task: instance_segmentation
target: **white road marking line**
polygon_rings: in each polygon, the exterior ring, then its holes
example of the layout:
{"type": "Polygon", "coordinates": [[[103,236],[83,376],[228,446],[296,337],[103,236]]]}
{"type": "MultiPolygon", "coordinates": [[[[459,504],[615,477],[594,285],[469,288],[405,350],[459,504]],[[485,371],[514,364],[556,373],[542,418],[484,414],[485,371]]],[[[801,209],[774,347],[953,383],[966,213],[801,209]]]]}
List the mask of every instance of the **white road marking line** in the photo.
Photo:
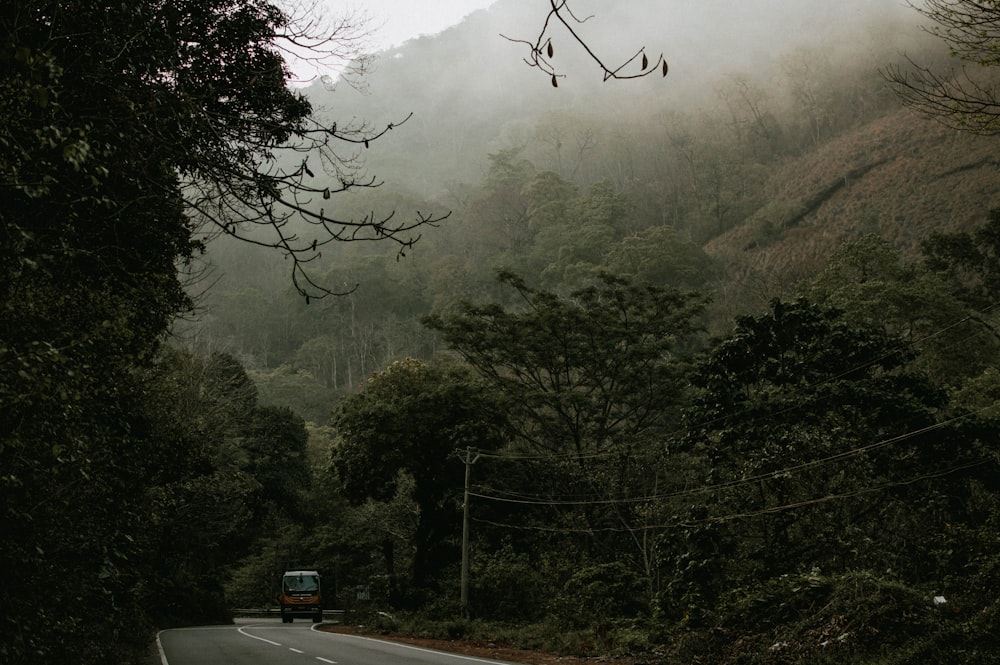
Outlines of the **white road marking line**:
{"type": "Polygon", "coordinates": [[[304,652],[304,651],[294,648],[289,648],[290,651],[300,654],[303,654],[304,652]]]}
{"type": "Polygon", "coordinates": [[[243,635],[275,646],[283,646],[279,643],[262,637],[256,636],[245,632],[244,633],[245,629],[256,627],[254,626],[247,626],[238,629],[238,632],[243,635]]]}
{"type": "Polygon", "coordinates": [[[322,657],[316,657],[316,659],[322,662],[331,664],[332,665],[337,665],[337,661],[330,660],[322,657]]]}

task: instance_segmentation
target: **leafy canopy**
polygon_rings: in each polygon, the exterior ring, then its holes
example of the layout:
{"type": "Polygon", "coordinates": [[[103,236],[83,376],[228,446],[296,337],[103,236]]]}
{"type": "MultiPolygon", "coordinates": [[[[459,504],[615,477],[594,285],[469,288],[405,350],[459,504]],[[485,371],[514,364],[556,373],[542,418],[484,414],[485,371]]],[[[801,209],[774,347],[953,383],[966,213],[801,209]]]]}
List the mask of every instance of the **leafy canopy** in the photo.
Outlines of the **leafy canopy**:
{"type": "Polygon", "coordinates": [[[498,423],[501,417],[488,387],[460,367],[427,364],[414,359],[406,359],[372,375],[363,390],[348,397],[339,403],[330,422],[338,434],[331,458],[347,498],[357,505],[371,499],[386,503],[412,480],[412,497],[419,509],[413,566],[413,578],[419,585],[454,558],[443,546],[457,529],[458,494],[455,490],[461,483],[461,468],[453,454],[460,448],[492,449],[499,444],[498,423]]]}
{"type": "Polygon", "coordinates": [[[443,334],[445,341],[502,394],[514,429],[521,442],[540,451],[580,454],[627,446],[636,433],[661,428],[670,422],[671,410],[685,390],[685,356],[699,333],[697,317],[706,302],[702,296],[653,286],[640,286],[622,278],[602,274],[596,285],[576,291],[568,297],[532,288],[516,275],[501,272],[498,280],[521,297],[521,307],[506,308],[498,304],[477,305],[464,302],[451,314],[427,316],[425,324],[443,334]]]}

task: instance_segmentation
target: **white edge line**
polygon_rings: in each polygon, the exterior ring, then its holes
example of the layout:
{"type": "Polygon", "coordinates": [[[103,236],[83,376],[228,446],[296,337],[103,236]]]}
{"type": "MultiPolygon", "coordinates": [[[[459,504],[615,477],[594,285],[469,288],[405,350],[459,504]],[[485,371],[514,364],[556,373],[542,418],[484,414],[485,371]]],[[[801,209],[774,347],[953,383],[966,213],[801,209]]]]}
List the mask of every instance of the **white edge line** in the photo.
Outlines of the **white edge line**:
{"type": "MultiPolygon", "coordinates": [[[[376,642],[388,645],[430,654],[440,655],[463,660],[470,662],[485,663],[492,665],[504,665],[507,661],[466,656],[445,651],[420,647],[404,643],[344,633],[328,633],[330,634],[344,637],[376,642]]],[[[328,631],[319,631],[315,626],[311,629],[326,633],[328,631]]]]}
{"type": "Polygon", "coordinates": [[[163,631],[158,631],[156,637],[156,643],[162,665],[169,665],[166,655],[161,643],[160,636],[163,631]]]}
{"type": "Polygon", "coordinates": [[[238,629],[239,633],[247,637],[265,642],[274,646],[283,646],[279,643],[262,637],[257,636],[244,632],[245,628],[246,629],[252,628],[260,626],[249,625],[251,626],[245,626],[238,629]]]}

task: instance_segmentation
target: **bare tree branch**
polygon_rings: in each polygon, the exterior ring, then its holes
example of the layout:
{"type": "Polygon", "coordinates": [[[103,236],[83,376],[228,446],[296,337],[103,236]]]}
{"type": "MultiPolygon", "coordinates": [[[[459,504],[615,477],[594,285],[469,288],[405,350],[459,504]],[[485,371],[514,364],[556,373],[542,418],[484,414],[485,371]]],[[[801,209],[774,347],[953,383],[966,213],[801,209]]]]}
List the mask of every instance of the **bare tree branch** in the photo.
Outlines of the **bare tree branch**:
{"type": "Polygon", "coordinates": [[[345,10],[340,14],[334,16],[324,9],[317,0],[286,0],[281,3],[288,18],[287,23],[275,37],[274,45],[283,55],[292,68],[292,81],[299,83],[307,83],[319,76],[329,77],[320,72],[339,71],[339,78],[353,87],[363,87],[360,80],[372,62],[369,26],[372,18],[359,10],[345,10]]]}
{"type": "Polygon", "coordinates": [[[924,30],[946,42],[951,55],[962,63],[960,69],[941,74],[908,58],[907,66],[895,65],[884,70],[882,74],[905,105],[934,117],[948,126],[983,135],[1000,135],[1000,94],[995,67],[1000,64],[1000,3],[972,0],[926,0],[924,6],[909,5],[934,23],[924,30]]]}
{"type": "MultiPolygon", "coordinates": [[[[308,266],[321,258],[321,249],[333,242],[390,241],[398,246],[397,260],[419,241],[421,227],[435,225],[450,216],[419,213],[409,219],[397,218],[395,211],[383,215],[369,214],[360,218],[343,218],[331,213],[329,199],[346,191],[379,187],[383,183],[363,173],[361,154],[369,146],[408,121],[412,114],[377,129],[365,123],[324,123],[301,93],[284,88],[291,75],[287,70],[277,77],[273,71],[249,72],[250,77],[273,80],[274,95],[285,95],[285,111],[266,117],[254,113],[251,105],[229,97],[217,105],[206,105],[197,100],[179,105],[177,117],[206,139],[207,150],[193,156],[179,174],[186,207],[193,224],[209,237],[223,235],[280,251],[291,263],[290,273],[295,288],[307,301],[350,292],[326,287],[311,276],[308,266]]],[[[313,5],[297,4],[276,23],[271,45],[288,66],[289,58],[328,69],[350,58],[351,66],[364,66],[358,50],[364,33],[354,14],[334,21],[323,20],[313,5]]],[[[164,82],[179,90],[178,98],[184,100],[182,80],[164,82]]]]}
{"type": "Polygon", "coordinates": [[[550,7],[537,38],[533,41],[512,38],[501,34],[504,39],[527,46],[530,54],[523,60],[530,66],[538,69],[550,76],[553,87],[558,87],[558,78],[565,78],[565,74],[559,74],[553,63],[555,51],[551,35],[553,23],[561,24],[569,35],[601,69],[603,73],[603,80],[616,79],[620,80],[641,78],[658,71],[665,77],[668,72],[668,65],[662,53],[652,62],[642,47],[633,55],[617,66],[610,66],[594,51],[586,39],[580,32],[578,27],[590,20],[593,16],[581,18],[574,14],[568,0],[550,0],[550,7]],[[640,63],[637,71],[627,74],[626,70],[636,62],[640,63]]]}

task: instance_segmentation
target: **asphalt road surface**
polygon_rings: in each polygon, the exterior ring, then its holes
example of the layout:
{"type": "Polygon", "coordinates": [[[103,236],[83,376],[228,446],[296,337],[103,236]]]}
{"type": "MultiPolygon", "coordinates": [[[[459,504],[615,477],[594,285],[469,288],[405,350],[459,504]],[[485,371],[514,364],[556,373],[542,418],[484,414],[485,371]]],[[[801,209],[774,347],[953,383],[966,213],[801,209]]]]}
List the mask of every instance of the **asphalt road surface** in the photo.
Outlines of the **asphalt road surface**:
{"type": "Polygon", "coordinates": [[[159,665],[318,665],[322,663],[337,665],[468,665],[485,664],[497,665],[504,662],[457,655],[357,636],[320,632],[307,619],[284,625],[277,619],[238,619],[236,625],[173,629],[160,632],[158,639],[159,665]]]}

